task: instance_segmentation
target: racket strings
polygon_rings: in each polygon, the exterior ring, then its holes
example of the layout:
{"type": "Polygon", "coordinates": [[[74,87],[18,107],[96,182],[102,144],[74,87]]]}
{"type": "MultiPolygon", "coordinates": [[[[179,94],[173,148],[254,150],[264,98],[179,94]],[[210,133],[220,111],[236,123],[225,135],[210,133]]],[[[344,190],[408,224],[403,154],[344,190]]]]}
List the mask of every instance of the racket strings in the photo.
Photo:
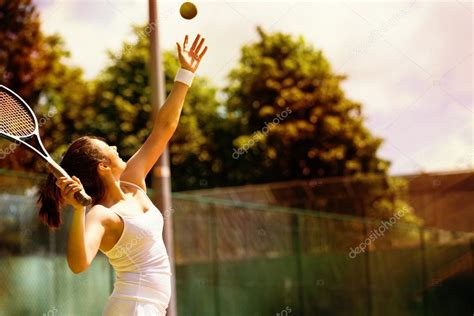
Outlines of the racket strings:
{"type": "Polygon", "coordinates": [[[18,100],[9,94],[3,91],[0,91],[0,132],[8,134],[19,137],[28,136],[34,133],[35,129],[35,122],[33,117],[29,110],[24,106],[20,100],[18,100]]]}

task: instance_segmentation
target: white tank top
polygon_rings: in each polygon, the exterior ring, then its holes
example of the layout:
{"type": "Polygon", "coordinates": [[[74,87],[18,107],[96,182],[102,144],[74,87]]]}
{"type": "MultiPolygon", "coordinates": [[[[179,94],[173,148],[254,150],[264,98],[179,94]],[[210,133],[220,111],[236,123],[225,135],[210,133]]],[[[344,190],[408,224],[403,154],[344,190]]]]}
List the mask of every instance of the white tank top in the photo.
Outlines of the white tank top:
{"type": "MultiPolygon", "coordinates": [[[[124,226],[122,234],[118,241],[109,251],[103,252],[108,258],[110,263],[115,271],[116,275],[112,297],[137,301],[142,301],[160,304],[168,304],[171,294],[171,270],[167,251],[164,244],[162,235],[163,231],[163,217],[160,211],[154,206],[144,213],[133,217],[122,215],[113,208],[110,209],[123,219],[124,226]]],[[[132,183],[121,181],[121,183],[135,187],[146,195],[146,192],[138,186],[132,183]]],[[[134,213],[138,213],[142,210],[138,210],[134,213]]]]}

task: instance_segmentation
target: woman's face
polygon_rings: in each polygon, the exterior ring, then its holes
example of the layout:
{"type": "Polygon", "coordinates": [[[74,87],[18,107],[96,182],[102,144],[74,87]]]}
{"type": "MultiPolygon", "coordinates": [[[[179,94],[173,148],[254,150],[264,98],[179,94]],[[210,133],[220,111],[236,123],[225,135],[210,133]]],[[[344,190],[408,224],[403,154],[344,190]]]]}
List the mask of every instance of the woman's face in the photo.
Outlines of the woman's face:
{"type": "Polygon", "coordinates": [[[100,140],[94,140],[99,149],[103,155],[107,160],[107,161],[103,163],[105,166],[109,167],[112,174],[114,178],[119,179],[124,170],[125,170],[126,164],[120,157],[117,151],[117,146],[110,146],[106,143],[100,140]]]}

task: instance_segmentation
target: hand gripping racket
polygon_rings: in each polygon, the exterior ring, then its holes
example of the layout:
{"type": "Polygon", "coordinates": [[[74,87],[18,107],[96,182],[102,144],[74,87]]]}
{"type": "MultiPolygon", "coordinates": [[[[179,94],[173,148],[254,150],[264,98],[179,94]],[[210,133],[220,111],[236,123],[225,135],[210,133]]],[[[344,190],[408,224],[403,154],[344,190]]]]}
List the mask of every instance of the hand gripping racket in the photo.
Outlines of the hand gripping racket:
{"type": "MultiPolygon", "coordinates": [[[[13,142],[22,144],[28,149],[39,156],[47,165],[49,170],[53,173],[56,178],[63,177],[70,178],[66,171],[51,158],[44,147],[39,136],[38,121],[32,110],[26,102],[13,91],[0,84],[0,136],[5,138],[13,142]]],[[[87,195],[85,191],[82,190],[75,193],[74,198],[81,204],[85,206],[89,205],[92,201],[91,197],[87,195]]]]}

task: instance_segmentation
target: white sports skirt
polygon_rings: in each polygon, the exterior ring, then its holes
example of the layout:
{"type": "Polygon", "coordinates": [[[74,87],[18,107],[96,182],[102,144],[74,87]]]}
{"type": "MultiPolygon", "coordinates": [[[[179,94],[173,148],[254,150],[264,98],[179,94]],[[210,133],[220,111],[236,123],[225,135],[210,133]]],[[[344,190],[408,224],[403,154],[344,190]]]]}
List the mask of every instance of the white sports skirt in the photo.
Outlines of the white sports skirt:
{"type": "Polygon", "coordinates": [[[103,311],[103,316],[166,316],[166,309],[167,305],[153,303],[126,299],[122,299],[114,297],[109,297],[103,311]]]}
{"type": "Polygon", "coordinates": [[[156,275],[150,275],[146,278],[142,278],[138,280],[131,280],[130,275],[127,282],[117,281],[114,285],[114,291],[109,297],[103,311],[103,316],[165,316],[171,295],[171,284],[169,275],[156,275]],[[159,283],[159,290],[146,285],[155,285],[159,283]]]}

